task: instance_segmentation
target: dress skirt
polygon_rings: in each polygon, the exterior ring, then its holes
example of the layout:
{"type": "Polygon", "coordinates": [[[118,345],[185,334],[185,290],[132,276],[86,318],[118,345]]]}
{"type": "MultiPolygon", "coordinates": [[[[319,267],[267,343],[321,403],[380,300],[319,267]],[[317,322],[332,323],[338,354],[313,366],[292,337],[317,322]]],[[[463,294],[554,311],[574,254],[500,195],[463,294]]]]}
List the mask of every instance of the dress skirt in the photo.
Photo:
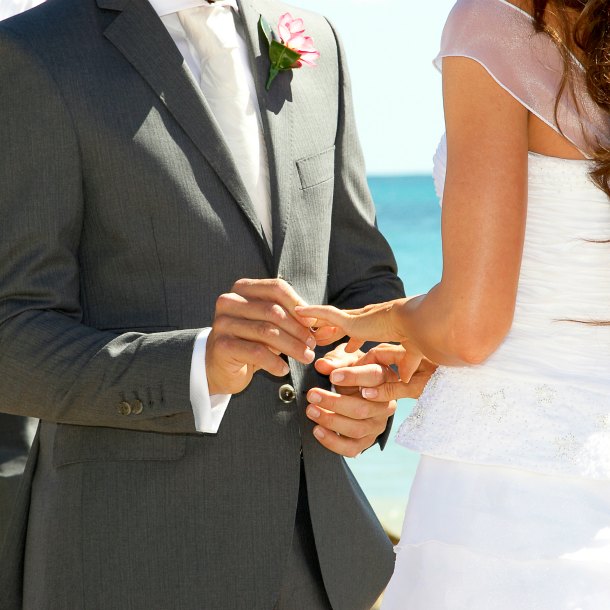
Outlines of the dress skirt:
{"type": "Polygon", "coordinates": [[[545,475],[509,468],[472,464],[423,456],[412,487],[400,543],[396,548],[397,558],[395,571],[385,595],[381,610],[610,610],[610,481],[545,475]]]}

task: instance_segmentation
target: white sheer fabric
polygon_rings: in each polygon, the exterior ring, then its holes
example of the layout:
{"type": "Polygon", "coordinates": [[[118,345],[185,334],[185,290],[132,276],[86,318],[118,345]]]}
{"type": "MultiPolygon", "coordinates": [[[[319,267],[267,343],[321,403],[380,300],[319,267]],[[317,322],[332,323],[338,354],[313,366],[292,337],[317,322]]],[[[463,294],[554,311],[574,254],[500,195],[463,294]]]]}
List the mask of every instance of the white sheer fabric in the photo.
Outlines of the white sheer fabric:
{"type": "Polygon", "coordinates": [[[468,57],[480,63],[497,82],[533,113],[555,129],[560,128],[564,135],[587,156],[600,144],[610,147],[610,122],[607,114],[600,109],[588,95],[582,66],[574,59],[576,78],[574,96],[565,93],[560,101],[558,112],[559,126],[555,120],[555,104],[563,72],[563,60],[560,52],[548,35],[534,33],[532,16],[505,0],[459,0],[450,14],[443,33],[440,53],[434,61],[437,68],[442,71],[442,58],[453,56],[468,57]]]}

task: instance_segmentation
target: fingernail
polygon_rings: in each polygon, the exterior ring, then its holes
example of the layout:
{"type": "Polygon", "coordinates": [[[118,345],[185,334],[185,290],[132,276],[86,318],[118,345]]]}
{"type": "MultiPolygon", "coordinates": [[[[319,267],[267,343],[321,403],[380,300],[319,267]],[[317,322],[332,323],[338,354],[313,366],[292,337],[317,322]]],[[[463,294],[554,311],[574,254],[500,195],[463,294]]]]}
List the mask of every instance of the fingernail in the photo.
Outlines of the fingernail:
{"type": "Polygon", "coordinates": [[[309,406],[307,413],[310,417],[312,417],[316,419],[319,418],[320,414],[320,410],[312,406],[309,406]]]}
{"type": "Polygon", "coordinates": [[[290,368],[288,364],[284,364],[283,369],[283,374],[284,376],[288,374],[290,372],[290,368]]]}
{"type": "Polygon", "coordinates": [[[313,350],[317,345],[315,338],[310,336],[307,340],[306,343],[306,344],[309,348],[313,350]]]}
{"type": "Polygon", "coordinates": [[[312,362],[315,360],[315,351],[314,353],[311,349],[307,349],[305,352],[305,358],[308,364],[312,362]]]}
{"type": "Polygon", "coordinates": [[[333,372],[331,376],[331,381],[334,383],[338,383],[342,382],[345,378],[345,377],[344,373],[337,372],[333,372]]]}
{"type": "Polygon", "coordinates": [[[371,399],[376,398],[379,394],[378,390],[374,388],[363,388],[362,391],[362,395],[364,398],[371,399]]]}
{"type": "Polygon", "coordinates": [[[315,392],[313,392],[309,394],[308,398],[311,403],[315,403],[317,404],[321,403],[322,399],[321,395],[315,392]]]}
{"type": "Polygon", "coordinates": [[[319,329],[318,327],[312,326],[309,329],[311,332],[315,334],[319,329]]]}
{"type": "Polygon", "coordinates": [[[315,428],[313,432],[314,436],[320,440],[321,440],[325,438],[325,434],[323,430],[320,428],[315,428]]]}

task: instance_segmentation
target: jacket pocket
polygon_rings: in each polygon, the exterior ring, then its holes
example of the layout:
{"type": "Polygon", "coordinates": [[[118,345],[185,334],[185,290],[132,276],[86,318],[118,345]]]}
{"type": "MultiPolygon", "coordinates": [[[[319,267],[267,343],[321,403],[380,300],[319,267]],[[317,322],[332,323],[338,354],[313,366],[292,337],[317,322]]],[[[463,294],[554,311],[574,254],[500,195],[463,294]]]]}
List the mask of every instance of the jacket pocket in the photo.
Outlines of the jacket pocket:
{"type": "Polygon", "coordinates": [[[66,424],[58,424],[56,430],[53,446],[53,464],[56,468],[72,464],[87,462],[155,461],[166,461],[179,460],[185,455],[186,447],[186,436],[174,435],[109,428],[70,425],[66,424]]]}
{"type": "Polygon", "coordinates": [[[334,178],[335,156],[334,157],[335,147],[332,147],[324,151],[300,160],[296,162],[301,184],[301,189],[304,190],[332,180],[334,178]]]}

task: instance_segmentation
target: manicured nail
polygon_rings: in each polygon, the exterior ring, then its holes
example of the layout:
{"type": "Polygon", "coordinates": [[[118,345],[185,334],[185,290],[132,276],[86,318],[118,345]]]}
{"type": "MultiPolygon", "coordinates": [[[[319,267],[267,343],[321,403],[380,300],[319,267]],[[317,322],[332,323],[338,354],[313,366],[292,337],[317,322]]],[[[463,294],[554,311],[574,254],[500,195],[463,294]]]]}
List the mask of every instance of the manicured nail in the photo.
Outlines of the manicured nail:
{"type": "Polygon", "coordinates": [[[307,414],[311,417],[315,419],[319,418],[320,414],[320,410],[310,405],[307,411],[307,414]]]}
{"type": "Polygon", "coordinates": [[[345,377],[344,373],[338,372],[333,372],[331,376],[331,381],[334,383],[338,383],[342,382],[345,378],[345,377]]]}
{"type": "Polygon", "coordinates": [[[378,397],[379,393],[377,389],[373,388],[363,388],[362,391],[362,396],[367,399],[374,399],[374,398],[378,397]]]}
{"type": "Polygon", "coordinates": [[[308,398],[311,403],[315,403],[317,404],[321,403],[322,399],[321,395],[315,392],[311,392],[308,397],[308,398]]]}
{"type": "Polygon", "coordinates": [[[314,436],[320,440],[321,440],[325,438],[325,434],[323,430],[320,428],[315,428],[313,432],[314,436]]]}
{"type": "Polygon", "coordinates": [[[306,349],[304,356],[307,363],[312,363],[315,359],[315,352],[310,349],[306,349]]]}
{"type": "Polygon", "coordinates": [[[314,337],[311,336],[307,339],[306,344],[309,348],[313,350],[317,345],[316,341],[314,337]]]}

